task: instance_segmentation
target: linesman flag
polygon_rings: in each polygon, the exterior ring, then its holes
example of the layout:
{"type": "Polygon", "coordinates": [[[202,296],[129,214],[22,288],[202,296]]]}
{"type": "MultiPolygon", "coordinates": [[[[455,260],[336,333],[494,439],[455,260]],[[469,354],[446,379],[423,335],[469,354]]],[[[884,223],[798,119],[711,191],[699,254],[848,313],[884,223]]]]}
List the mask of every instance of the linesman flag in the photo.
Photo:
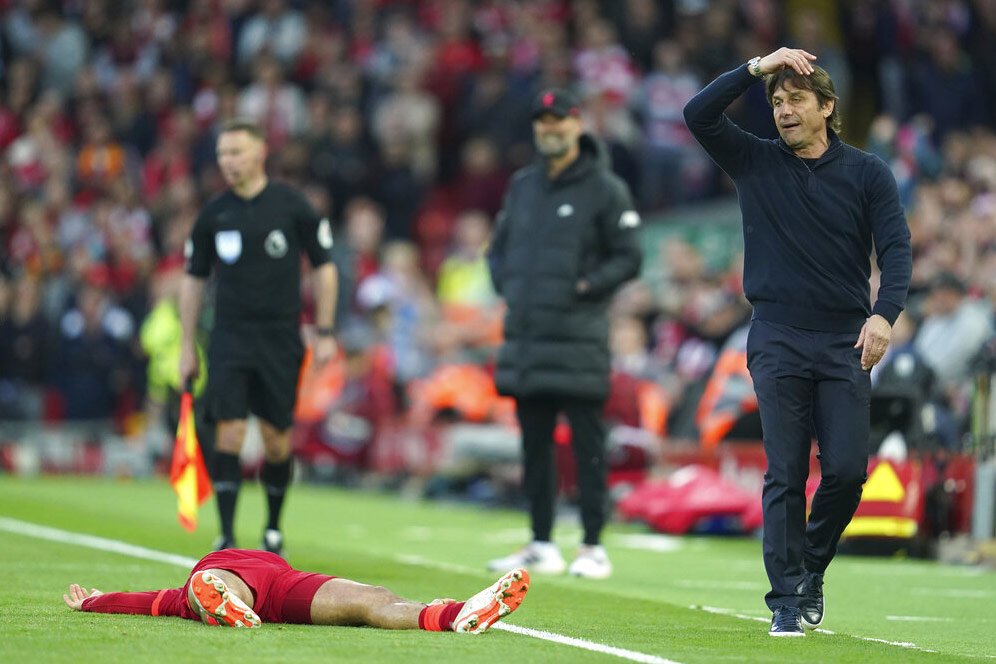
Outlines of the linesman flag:
{"type": "Polygon", "coordinates": [[[171,464],[170,482],[177,495],[178,519],[182,527],[191,532],[196,530],[198,509],[213,492],[196,433],[194,421],[193,398],[189,384],[181,396],[179,420],[171,464]]]}

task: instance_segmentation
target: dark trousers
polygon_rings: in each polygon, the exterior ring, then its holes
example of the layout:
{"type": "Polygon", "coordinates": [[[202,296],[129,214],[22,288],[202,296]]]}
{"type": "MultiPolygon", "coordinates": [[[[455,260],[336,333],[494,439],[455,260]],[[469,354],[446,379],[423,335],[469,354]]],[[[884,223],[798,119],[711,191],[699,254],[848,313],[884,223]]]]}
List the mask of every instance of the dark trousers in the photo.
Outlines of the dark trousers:
{"type": "Polygon", "coordinates": [[[855,513],[866,476],[869,450],[870,376],[859,367],[861,350],[853,347],[858,334],[811,331],[754,319],[747,342],[748,363],[758,400],[768,467],[763,487],[763,558],[771,589],[765,598],[769,608],[798,605],[797,587],[807,571],[823,573],[836,552],[839,537],[855,513]],[[809,471],[811,438],[817,438],[822,478],[807,523],[805,489],[809,471]]]}
{"type": "Polygon", "coordinates": [[[516,399],[517,413],[522,432],[524,479],[523,484],[529,500],[533,538],[538,541],[551,541],[557,485],[554,459],[553,434],[558,414],[564,412],[572,428],[572,445],[576,462],[585,544],[598,544],[606,516],[606,481],[607,471],[605,455],[606,427],[602,417],[604,400],[543,396],[516,399]]]}

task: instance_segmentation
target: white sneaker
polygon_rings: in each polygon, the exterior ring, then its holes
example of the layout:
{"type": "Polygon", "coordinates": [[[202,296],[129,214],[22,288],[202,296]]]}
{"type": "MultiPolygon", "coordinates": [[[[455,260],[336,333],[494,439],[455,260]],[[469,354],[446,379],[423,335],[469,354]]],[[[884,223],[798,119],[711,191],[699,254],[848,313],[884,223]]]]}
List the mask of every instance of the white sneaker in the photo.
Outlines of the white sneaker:
{"type": "Polygon", "coordinates": [[[603,546],[599,545],[582,545],[579,550],[569,569],[569,575],[574,576],[596,579],[608,578],[612,572],[612,565],[603,546]]]}
{"type": "Polygon", "coordinates": [[[488,563],[488,570],[493,571],[500,571],[512,568],[524,568],[533,573],[546,574],[562,574],[566,568],[566,563],[556,545],[551,542],[545,542],[533,541],[515,553],[505,557],[492,560],[488,563]]]}

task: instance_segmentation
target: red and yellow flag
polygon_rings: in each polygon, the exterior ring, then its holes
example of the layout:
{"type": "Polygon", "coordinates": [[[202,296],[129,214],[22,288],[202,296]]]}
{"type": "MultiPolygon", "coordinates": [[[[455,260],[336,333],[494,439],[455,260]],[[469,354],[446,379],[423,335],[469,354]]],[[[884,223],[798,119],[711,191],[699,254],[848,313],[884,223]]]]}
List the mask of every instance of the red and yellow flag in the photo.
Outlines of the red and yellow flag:
{"type": "Polygon", "coordinates": [[[170,477],[170,482],[178,498],[178,519],[182,527],[191,532],[196,529],[198,508],[211,495],[212,489],[195,430],[193,406],[193,398],[190,391],[185,391],[181,397],[179,420],[173,453],[170,477]]]}

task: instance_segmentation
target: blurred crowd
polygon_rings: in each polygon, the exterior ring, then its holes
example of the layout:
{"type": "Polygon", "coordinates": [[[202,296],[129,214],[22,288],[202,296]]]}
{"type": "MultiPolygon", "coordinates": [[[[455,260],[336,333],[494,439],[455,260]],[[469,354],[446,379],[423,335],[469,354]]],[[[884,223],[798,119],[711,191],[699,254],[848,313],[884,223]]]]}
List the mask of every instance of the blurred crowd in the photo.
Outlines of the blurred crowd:
{"type": "MultiPolygon", "coordinates": [[[[716,75],[785,44],[810,49],[833,77],[844,109],[844,139],[877,154],[893,167],[906,206],[914,245],[914,279],[909,310],[897,327],[890,361],[909,357],[924,374],[922,398],[936,405],[945,444],[958,446],[967,428],[973,374],[993,334],[996,266],[996,4],[982,0],[479,0],[0,0],[0,420],[100,421],[137,440],[170,410],[179,340],[175,301],[184,241],[202,204],[224,186],[213,160],[219,123],[236,115],[255,118],[267,132],[270,175],[301,187],[318,210],[333,219],[342,285],[337,316],[342,357],[319,378],[305,378],[318,395],[302,403],[300,445],[369,438],[382,424],[403,417],[422,424],[446,412],[471,421],[509,421],[511,411],[487,389],[488,368],[500,336],[501,305],[492,290],[482,255],[509,176],[532,158],[529,101],[546,86],[572,87],[582,99],[585,124],[608,145],[615,169],[629,184],[648,224],[675,207],[733,195],[731,186],[691,138],[680,113],[687,100],[716,75]]],[[[621,391],[627,376],[657,390],[655,417],[629,416],[658,435],[696,438],[703,423],[701,401],[720,358],[750,317],[741,289],[739,256],[717,270],[705,248],[675,238],[651,248],[644,277],[624,290],[615,306],[611,343],[621,391]]],[[[776,136],[761,86],[755,86],[729,110],[736,122],[760,136],[776,136]]]]}

